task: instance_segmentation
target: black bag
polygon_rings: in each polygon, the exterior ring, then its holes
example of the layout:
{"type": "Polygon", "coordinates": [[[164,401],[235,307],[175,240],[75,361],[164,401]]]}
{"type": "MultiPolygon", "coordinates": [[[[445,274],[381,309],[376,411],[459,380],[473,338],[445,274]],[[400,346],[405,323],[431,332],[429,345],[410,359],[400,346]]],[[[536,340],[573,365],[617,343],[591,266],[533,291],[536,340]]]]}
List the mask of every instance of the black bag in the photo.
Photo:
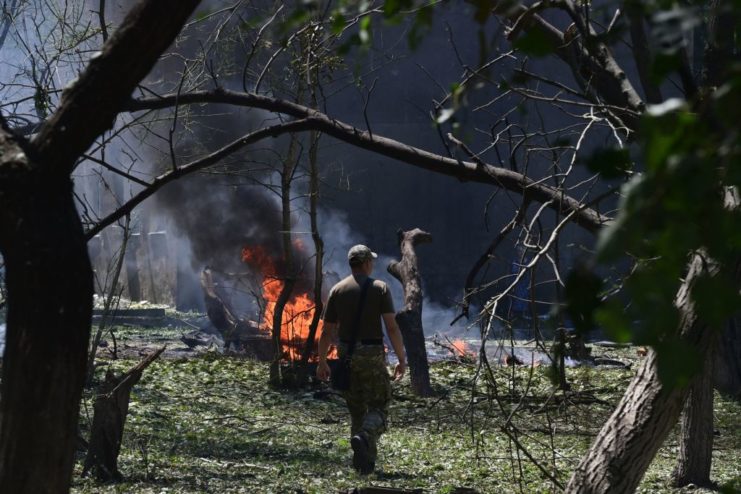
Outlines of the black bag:
{"type": "Polygon", "coordinates": [[[329,362],[331,374],[331,387],[338,391],[346,391],[350,389],[351,358],[346,357],[335,360],[329,362]]]}
{"type": "Polygon", "coordinates": [[[350,389],[351,385],[351,361],[357,337],[358,328],[365,300],[369,285],[373,282],[369,276],[362,286],[359,303],[352,331],[351,339],[348,346],[347,354],[337,360],[329,361],[330,369],[330,377],[331,387],[338,391],[346,391],[350,389]]]}

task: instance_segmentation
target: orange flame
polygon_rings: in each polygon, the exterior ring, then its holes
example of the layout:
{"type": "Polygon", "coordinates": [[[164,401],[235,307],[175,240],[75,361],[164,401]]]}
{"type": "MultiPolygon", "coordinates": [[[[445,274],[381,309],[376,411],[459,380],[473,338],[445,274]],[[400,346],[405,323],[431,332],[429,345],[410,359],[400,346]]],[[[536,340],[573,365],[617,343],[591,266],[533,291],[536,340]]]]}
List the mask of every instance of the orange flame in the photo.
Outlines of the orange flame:
{"type": "MultiPolygon", "coordinates": [[[[310,325],[315,311],[315,305],[308,292],[307,293],[293,294],[284,306],[281,321],[281,333],[282,359],[294,361],[300,360],[306,342],[309,336],[310,325]]],[[[270,334],[272,330],[276,305],[285,283],[278,277],[277,268],[274,260],[262,246],[255,247],[243,247],[242,252],[242,261],[259,270],[262,277],[262,294],[266,303],[260,328],[270,334]]],[[[319,321],[315,341],[319,340],[324,325],[319,321]]],[[[337,358],[336,349],[331,347],[329,358],[337,358]]],[[[313,355],[312,360],[317,359],[313,355]]]]}
{"type": "Polygon", "coordinates": [[[468,343],[461,339],[457,339],[451,342],[451,346],[457,356],[465,357],[467,356],[471,356],[475,355],[473,351],[468,343]]]}

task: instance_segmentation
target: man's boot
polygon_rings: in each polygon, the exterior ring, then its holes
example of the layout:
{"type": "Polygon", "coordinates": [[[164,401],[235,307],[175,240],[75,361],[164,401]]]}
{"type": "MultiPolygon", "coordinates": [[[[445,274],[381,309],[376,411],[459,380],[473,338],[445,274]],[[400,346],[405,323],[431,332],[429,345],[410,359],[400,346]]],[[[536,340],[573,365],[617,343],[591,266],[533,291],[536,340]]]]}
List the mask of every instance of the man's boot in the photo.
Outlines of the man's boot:
{"type": "Polygon", "coordinates": [[[369,441],[366,432],[360,432],[351,438],[351,445],[354,453],[353,458],[353,466],[361,475],[367,475],[373,472],[375,468],[375,462],[371,458],[369,441]]]}

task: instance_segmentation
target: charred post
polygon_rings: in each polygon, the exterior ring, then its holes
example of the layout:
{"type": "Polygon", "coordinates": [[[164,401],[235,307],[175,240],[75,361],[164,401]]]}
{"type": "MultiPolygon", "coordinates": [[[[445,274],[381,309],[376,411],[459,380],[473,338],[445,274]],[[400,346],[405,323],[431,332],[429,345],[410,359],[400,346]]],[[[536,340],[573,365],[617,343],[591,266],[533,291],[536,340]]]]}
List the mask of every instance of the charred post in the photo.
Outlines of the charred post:
{"type": "Polygon", "coordinates": [[[387,269],[389,273],[402,283],[404,291],[404,306],[396,315],[396,319],[401,331],[409,365],[412,388],[417,395],[424,396],[429,396],[433,393],[430,384],[428,363],[421,315],[423,304],[421,281],[415,247],[419,244],[432,242],[431,234],[420,229],[416,228],[405,232],[401,230],[397,232],[401,253],[401,260],[390,264],[387,269]]]}

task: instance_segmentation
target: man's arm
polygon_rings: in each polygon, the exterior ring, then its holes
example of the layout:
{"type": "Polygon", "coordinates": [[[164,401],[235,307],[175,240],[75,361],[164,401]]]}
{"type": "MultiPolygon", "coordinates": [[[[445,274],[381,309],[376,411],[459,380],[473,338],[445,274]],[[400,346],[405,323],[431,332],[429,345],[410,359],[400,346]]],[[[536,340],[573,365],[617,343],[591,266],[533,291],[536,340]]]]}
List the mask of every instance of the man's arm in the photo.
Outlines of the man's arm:
{"type": "Polygon", "coordinates": [[[395,319],[395,314],[393,312],[382,314],[383,319],[386,329],[387,334],[392,345],[394,351],[397,356],[399,362],[396,367],[393,375],[394,380],[398,380],[402,378],[405,372],[407,364],[406,361],[406,355],[400,330],[395,319]]]}
{"type": "Polygon", "coordinates": [[[323,328],[318,345],[318,353],[319,359],[316,374],[319,379],[326,382],[330,377],[330,370],[327,361],[327,355],[331,343],[337,339],[337,323],[330,323],[325,321],[323,324],[323,328]]]}

